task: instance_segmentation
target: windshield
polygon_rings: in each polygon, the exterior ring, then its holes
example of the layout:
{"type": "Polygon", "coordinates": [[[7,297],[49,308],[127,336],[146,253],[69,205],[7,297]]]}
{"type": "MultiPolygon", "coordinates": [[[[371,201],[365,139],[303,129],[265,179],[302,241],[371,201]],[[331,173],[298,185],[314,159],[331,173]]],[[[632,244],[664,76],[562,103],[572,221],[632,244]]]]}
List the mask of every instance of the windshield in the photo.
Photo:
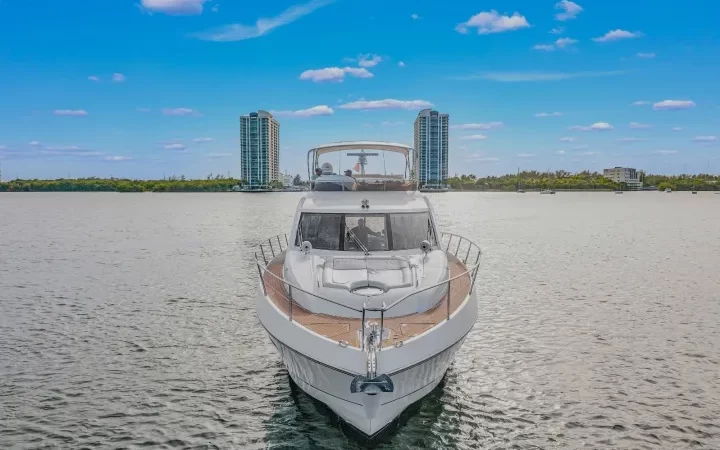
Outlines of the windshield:
{"type": "Polygon", "coordinates": [[[314,249],[327,250],[362,251],[410,250],[420,248],[422,242],[427,239],[433,247],[437,245],[429,212],[415,213],[367,214],[341,214],[303,213],[301,217],[296,238],[296,245],[300,246],[303,241],[309,241],[314,249]]]}

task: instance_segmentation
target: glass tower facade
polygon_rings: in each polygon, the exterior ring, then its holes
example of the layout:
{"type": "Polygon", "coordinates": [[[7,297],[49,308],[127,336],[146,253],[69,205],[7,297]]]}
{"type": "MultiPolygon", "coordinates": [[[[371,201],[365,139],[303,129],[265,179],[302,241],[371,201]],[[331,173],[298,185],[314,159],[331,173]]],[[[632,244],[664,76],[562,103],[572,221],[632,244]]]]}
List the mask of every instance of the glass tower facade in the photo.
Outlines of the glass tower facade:
{"type": "Polygon", "coordinates": [[[268,188],[273,181],[280,181],[279,160],[279,124],[269,112],[260,110],[240,117],[241,177],[249,188],[268,188]]]}
{"type": "Polygon", "coordinates": [[[448,138],[449,116],[430,109],[426,109],[419,112],[414,125],[414,170],[420,186],[429,185],[446,185],[448,177],[448,138]]]}

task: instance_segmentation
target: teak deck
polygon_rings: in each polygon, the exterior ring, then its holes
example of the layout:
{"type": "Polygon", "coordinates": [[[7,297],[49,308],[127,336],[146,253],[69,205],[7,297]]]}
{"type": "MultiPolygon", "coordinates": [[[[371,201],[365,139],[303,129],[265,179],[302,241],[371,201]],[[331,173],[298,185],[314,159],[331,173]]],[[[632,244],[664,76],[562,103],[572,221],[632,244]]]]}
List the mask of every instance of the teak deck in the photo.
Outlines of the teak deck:
{"type": "MultiPolygon", "coordinates": [[[[314,313],[303,308],[294,301],[292,311],[292,320],[317,333],[336,341],[346,341],[349,346],[360,348],[359,330],[361,329],[361,319],[343,317],[314,313]]],[[[384,317],[383,326],[392,331],[389,339],[384,341],[383,346],[392,345],[397,341],[403,341],[426,331],[443,321],[447,318],[447,293],[436,306],[425,312],[396,317],[384,317]]],[[[272,260],[268,266],[268,270],[277,277],[264,273],[264,279],[267,295],[280,310],[289,316],[289,302],[283,282],[278,279],[283,277],[284,252],[272,260]]],[[[450,284],[450,309],[451,315],[461,305],[469,293],[471,285],[471,278],[469,273],[452,280],[450,284]]],[[[466,266],[459,260],[449,254],[450,278],[455,277],[467,271],[466,266]]],[[[372,320],[379,324],[380,318],[372,320]]]]}

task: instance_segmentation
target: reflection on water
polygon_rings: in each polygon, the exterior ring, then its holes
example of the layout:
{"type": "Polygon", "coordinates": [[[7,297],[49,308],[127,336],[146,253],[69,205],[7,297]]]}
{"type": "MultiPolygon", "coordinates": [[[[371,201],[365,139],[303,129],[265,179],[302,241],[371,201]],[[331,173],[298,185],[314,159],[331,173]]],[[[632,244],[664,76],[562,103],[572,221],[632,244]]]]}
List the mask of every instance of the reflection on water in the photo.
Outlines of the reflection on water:
{"type": "Polygon", "coordinates": [[[294,387],[254,314],[253,303],[257,275],[248,247],[265,237],[288,230],[299,194],[37,194],[0,194],[0,448],[150,447],[157,448],[355,448],[370,445],[380,448],[720,448],[720,278],[713,275],[720,265],[719,196],[650,193],[533,195],[468,193],[432,194],[442,228],[471,237],[483,247],[485,258],[478,280],[480,316],[442,384],[402,416],[399,428],[373,443],[363,443],[343,431],[333,413],[294,387]]]}

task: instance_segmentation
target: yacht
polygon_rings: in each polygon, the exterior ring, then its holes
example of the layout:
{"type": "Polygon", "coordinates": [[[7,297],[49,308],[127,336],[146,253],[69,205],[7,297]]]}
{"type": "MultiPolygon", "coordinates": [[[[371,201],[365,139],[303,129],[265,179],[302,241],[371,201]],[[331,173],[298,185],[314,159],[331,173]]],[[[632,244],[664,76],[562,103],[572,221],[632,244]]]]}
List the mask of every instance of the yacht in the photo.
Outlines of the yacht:
{"type": "Polygon", "coordinates": [[[433,193],[448,192],[449,188],[449,186],[441,184],[425,184],[419,188],[420,192],[427,193],[433,193]]]}
{"type": "Polygon", "coordinates": [[[438,230],[438,221],[430,201],[417,190],[417,183],[409,179],[411,146],[384,142],[358,141],[331,144],[317,147],[308,152],[308,174],[316,174],[312,189],[299,200],[289,233],[272,237],[260,244],[255,255],[260,281],[255,303],[258,318],[278,352],[292,380],[306,393],[325,404],[347,424],[367,437],[376,437],[390,426],[407,407],[423,398],[438,385],[476,321],[477,301],[474,286],[481,256],[481,249],[468,238],[438,230]],[[319,157],[328,153],[352,150],[375,150],[398,153],[405,156],[405,180],[364,173],[358,176],[336,175],[328,163],[319,166],[319,157]]]}
{"type": "Polygon", "coordinates": [[[548,189],[544,189],[540,191],[540,194],[555,194],[556,192],[554,190],[548,189]]]}

